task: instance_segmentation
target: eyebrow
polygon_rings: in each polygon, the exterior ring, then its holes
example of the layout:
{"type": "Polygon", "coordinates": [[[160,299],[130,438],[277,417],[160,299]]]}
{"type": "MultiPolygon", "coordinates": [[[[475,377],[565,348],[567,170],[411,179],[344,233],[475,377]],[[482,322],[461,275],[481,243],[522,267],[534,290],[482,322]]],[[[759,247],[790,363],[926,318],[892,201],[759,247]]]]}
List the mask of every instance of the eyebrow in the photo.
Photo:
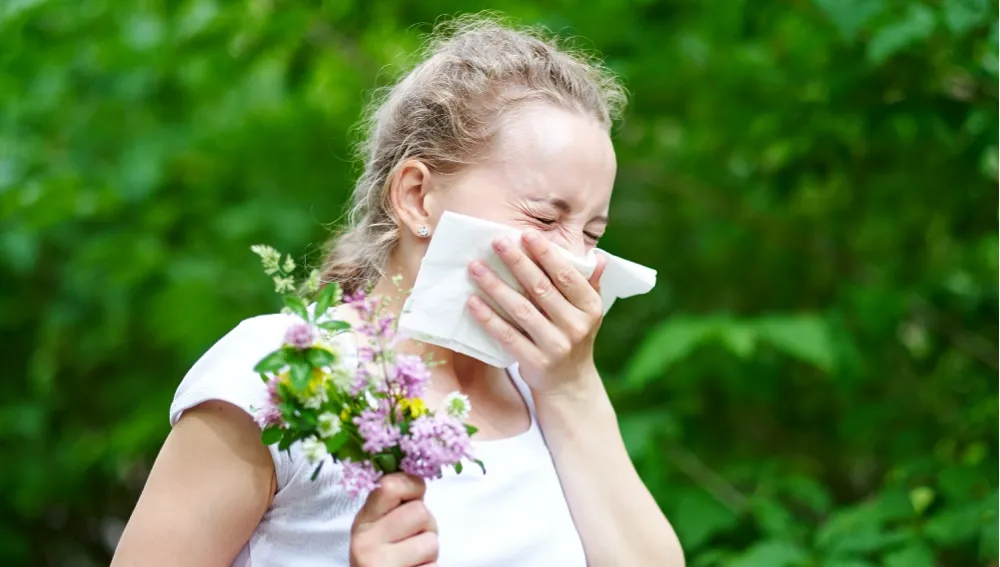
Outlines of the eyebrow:
{"type": "MultiPolygon", "coordinates": [[[[546,203],[554,207],[564,214],[568,214],[572,213],[572,207],[566,200],[557,197],[553,198],[543,198],[539,197],[530,199],[534,202],[541,202],[546,203]]],[[[592,218],[587,222],[596,222],[604,224],[608,224],[609,220],[606,215],[599,215],[592,218]]]]}

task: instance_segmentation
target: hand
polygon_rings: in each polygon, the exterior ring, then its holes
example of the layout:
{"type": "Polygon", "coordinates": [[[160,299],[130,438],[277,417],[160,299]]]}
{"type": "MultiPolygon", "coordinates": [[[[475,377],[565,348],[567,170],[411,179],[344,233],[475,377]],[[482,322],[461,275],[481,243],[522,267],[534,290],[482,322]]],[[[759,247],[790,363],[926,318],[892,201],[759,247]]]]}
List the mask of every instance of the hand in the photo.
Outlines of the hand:
{"type": "Polygon", "coordinates": [[[482,290],[513,319],[523,332],[506,321],[480,298],[473,296],[469,301],[469,308],[491,336],[498,340],[518,361],[521,376],[536,393],[545,394],[576,392],[582,382],[597,376],[593,360],[593,344],[603,316],[603,304],[597,286],[607,261],[602,256],[598,256],[598,265],[591,277],[587,279],[541,235],[531,230],[521,237],[527,254],[506,237],[494,241],[494,249],[528,293],[530,300],[514,290],[481,262],[472,262],[470,272],[482,290]]]}
{"type": "Polygon", "coordinates": [[[400,473],[384,476],[380,481],[380,486],[368,496],[364,505],[357,515],[351,528],[350,567],[429,567],[435,565],[438,555],[438,542],[436,522],[422,501],[426,489],[425,480],[400,473]]]}

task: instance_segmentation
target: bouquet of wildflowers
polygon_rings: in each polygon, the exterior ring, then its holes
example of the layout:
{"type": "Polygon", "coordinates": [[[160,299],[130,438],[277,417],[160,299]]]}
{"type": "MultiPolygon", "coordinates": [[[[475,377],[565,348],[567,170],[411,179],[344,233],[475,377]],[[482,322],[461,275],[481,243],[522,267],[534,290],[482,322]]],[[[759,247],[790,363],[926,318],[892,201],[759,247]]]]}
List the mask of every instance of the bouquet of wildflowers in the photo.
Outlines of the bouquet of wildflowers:
{"type": "Polygon", "coordinates": [[[286,451],[298,441],[305,458],[316,464],[313,480],[329,457],[342,464],[342,485],[352,497],[375,488],[382,475],[400,471],[426,479],[439,478],[447,466],[461,474],[464,459],[484,466],[470,454],[470,437],[477,429],[464,423],[470,412],[469,399],[457,391],[447,396],[439,411],[431,411],[422,399],[431,373],[420,356],[396,352],[396,320],[385,312],[386,303],[360,291],[345,297],[334,282],[320,288],[319,271],[313,271],[304,282],[304,292],[315,297],[312,309],[296,291],[295,262],[267,245],[252,246],[285,303],[285,311],[298,318],[287,329],[283,343],[261,360],[254,368],[267,385],[269,394],[266,406],[255,410],[264,443],[286,451]],[[333,339],[337,334],[354,331],[358,336],[358,364],[350,367],[333,339]],[[342,304],[354,309],[362,323],[354,325],[336,318],[334,309],[342,304]]]}

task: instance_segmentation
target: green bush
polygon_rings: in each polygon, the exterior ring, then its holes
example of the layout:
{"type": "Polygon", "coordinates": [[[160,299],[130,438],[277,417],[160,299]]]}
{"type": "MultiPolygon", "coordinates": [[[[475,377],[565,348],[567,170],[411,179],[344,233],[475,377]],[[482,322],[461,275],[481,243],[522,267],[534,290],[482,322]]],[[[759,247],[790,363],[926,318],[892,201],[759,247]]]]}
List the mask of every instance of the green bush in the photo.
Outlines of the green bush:
{"type": "MultiPolygon", "coordinates": [[[[606,248],[660,270],[660,285],[652,294],[616,305],[599,340],[599,359],[638,469],[683,539],[691,567],[909,567],[997,565],[997,272],[997,5],[984,0],[623,1],[542,3],[512,0],[491,4],[528,23],[541,23],[607,55],[608,64],[625,77],[634,100],[615,137],[621,167],[606,248]]],[[[330,223],[337,221],[352,182],[351,131],[370,90],[393,79],[438,16],[476,8],[467,1],[213,1],[10,0],[0,4],[0,325],[8,387],[0,402],[0,486],[0,564],[103,565],[167,430],[167,409],[177,383],[191,363],[240,318],[277,308],[247,246],[266,241],[315,263],[330,223]]]]}

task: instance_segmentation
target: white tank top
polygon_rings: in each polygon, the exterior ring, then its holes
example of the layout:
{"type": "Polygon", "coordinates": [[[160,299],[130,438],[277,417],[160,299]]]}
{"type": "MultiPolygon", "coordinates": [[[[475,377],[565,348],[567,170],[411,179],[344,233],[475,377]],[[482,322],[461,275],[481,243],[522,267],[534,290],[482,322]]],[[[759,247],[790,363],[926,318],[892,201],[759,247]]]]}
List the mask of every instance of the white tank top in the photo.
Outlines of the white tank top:
{"type": "MultiPolygon", "coordinates": [[[[552,459],[538,426],[530,392],[513,367],[508,370],[532,411],[529,430],[512,438],[473,443],[475,455],[487,465],[485,476],[477,466],[466,466],[462,474],[446,473],[443,479],[429,481],[425,502],[439,525],[440,567],[587,567],[583,547],[572,520],[552,459]]],[[[309,480],[314,468],[307,463],[296,444],[289,455],[270,446],[277,479],[277,489],[273,502],[233,565],[237,567],[348,567],[350,528],[363,500],[350,498],[337,486],[341,468],[327,461],[316,480],[309,480]]],[[[246,319],[220,340],[196,362],[180,384],[170,409],[170,424],[175,424],[185,410],[209,400],[225,401],[250,413],[252,407],[262,407],[267,388],[252,369],[257,362],[280,344],[290,318],[276,314],[246,319]]],[[[344,344],[345,354],[353,352],[355,344],[344,344]]]]}

